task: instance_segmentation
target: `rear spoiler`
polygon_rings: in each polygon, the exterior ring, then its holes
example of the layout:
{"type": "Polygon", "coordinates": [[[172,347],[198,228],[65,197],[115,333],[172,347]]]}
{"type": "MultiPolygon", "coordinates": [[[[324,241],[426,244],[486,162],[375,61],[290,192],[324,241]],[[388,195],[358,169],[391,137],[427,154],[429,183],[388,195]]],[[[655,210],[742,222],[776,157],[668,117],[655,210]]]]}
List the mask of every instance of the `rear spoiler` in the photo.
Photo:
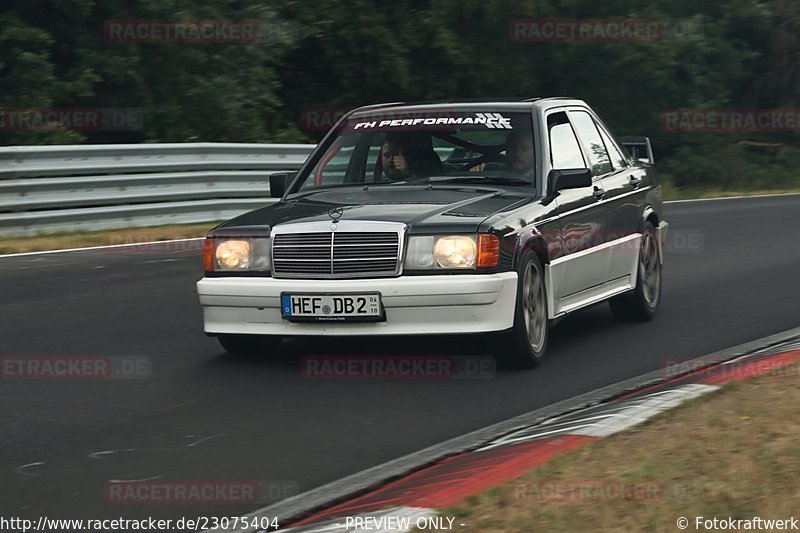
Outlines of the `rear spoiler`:
{"type": "Polygon", "coordinates": [[[631,136],[626,137],[621,137],[618,139],[630,155],[632,159],[645,163],[654,164],[654,157],[649,137],[631,136]]]}

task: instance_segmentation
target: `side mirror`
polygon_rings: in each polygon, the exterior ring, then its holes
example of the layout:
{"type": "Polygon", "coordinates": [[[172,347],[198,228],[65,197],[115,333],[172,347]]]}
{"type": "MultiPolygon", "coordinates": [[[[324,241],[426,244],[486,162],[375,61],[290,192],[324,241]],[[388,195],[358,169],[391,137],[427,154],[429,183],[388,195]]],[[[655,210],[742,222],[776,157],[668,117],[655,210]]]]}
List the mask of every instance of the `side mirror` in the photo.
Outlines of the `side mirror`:
{"type": "Polygon", "coordinates": [[[651,143],[649,137],[628,136],[630,137],[620,137],[619,140],[631,157],[633,159],[643,163],[654,164],[654,158],[651,143]]]}
{"type": "Polygon", "coordinates": [[[274,198],[281,198],[285,192],[288,185],[292,180],[296,176],[297,172],[282,172],[280,173],[274,173],[269,176],[270,195],[274,198]]]}
{"type": "Polygon", "coordinates": [[[561,190],[586,187],[592,186],[592,171],[586,167],[582,169],[573,169],[551,170],[548,176],[548,190],[551,195],[561,190]]]}

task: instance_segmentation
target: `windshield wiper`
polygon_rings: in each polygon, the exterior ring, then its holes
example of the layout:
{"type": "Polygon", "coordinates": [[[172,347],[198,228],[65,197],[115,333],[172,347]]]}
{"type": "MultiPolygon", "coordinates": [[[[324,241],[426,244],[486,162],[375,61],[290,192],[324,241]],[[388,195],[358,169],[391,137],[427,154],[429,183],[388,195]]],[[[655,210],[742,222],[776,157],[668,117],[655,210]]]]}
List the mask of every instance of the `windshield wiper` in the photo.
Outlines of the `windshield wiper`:
{"type": "Polygon", "coordinates": [[[398,185],[403,185],[407,184],[407,181],[380,181],[378,182],[366,182],[362,184],[362,190],[367,190],[371,187],[375,186],[398,185]]]}
{"type": "Polygon", "coordinates": [[[500,177],[478,176],[453,176],[455,177],[431,178],[426,182],[430,184],[447,183],[471,183],[476,182],[481,183],[501,185],[511,185],[532,186],[533,184],[529,181],[518,178],[500,177]]]}

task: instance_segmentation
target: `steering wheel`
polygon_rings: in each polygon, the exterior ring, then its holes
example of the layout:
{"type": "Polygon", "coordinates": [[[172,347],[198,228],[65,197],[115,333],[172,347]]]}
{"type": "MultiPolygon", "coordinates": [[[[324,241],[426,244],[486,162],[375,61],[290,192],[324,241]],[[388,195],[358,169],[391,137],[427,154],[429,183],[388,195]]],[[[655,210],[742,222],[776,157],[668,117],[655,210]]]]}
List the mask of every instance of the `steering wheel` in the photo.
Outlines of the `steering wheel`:
{"type": "Polygon", "coordinates": [[[505,156],[498,154],[485,154],[476,160],[464,164],[458,171],[468,171],[472,168],[483,163],[498,162],[505,162],[505,156]]]}

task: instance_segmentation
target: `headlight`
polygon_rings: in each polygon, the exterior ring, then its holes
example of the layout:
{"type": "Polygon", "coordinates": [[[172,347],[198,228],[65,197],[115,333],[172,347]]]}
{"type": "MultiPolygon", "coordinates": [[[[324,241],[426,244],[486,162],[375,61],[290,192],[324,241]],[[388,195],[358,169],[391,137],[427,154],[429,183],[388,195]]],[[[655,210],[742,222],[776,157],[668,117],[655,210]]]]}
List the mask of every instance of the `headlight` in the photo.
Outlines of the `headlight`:
{"type": "Polygon", "coordinates": [[[207,238],[204,250],[204,265],[206,271],[222,271],[226,272],[239,271],[269,271],[269,239],[257,237],[258,238],[207,238]]]}
{"type": "Polygon", "coordinates": [[[216,246],[215,257],[215,264],[221,270],[245,270],[249,268],[250,264],[250,254],[251,242],[243,240],[226,240],[221,242],[216,246]]]}
{"type": "Polygon", "coordinates": [[[427,236],[410,236],[405,262],[405,268],[410,270],[431,269],[472,269],[478,267],[492,267],[497,266],[499,259],[499,241],[498,236],[487,234],[477,235],[427,236]]]}
{"type": "Polygon", "coordinates": [[[448,237],[442,237],[436,240],[433,251],[433,257],[438,267],[445,268],[472,268],[476,265],[477,249],[475,238],[470,236],[452,236],[448,237]]]}
{"type": "Polygon", "coordinates": [[[434,236],[412,236],[409,240],[405,264],[405,268],[410,269],[428,269],[433,268],[434,263],[433,258],[434,240],[434,236]]]}

